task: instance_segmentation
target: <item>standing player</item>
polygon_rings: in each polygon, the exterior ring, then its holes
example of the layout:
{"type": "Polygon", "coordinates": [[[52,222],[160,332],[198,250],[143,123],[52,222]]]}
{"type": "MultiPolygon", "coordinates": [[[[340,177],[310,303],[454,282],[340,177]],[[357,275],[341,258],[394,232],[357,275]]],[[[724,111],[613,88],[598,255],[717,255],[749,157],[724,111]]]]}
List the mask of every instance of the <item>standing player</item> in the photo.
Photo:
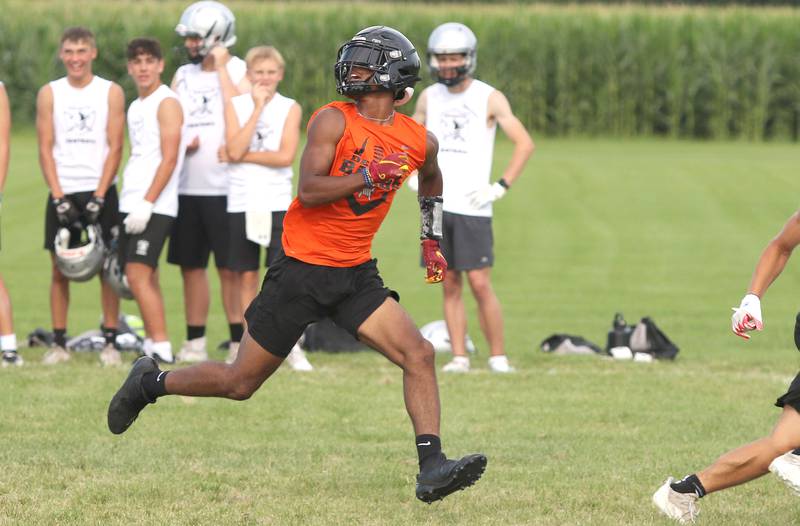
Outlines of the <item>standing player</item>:
{"type": "Polygon", "coordinates": [[[127,115],[131,149],[131,154],[124,172],[120,204],[124,226],[119,242],[119,252],[129,285],[142,315],[146,336],[144,353],[166,362],[173,362],[172,348],[167,334],[164,304],[159,283],[157,269],[159,256],[178,210],[178,175],[184,155],[182,141],[183,110],[176,94],[161,82],[164,63],[159,42],[148,38],[136,38],[127,47],[128,72],[136,84],[138,98],[132,102],[127,115]]]}
{"type": "Polygon", "coordinates": [[[468,372],[471,365],[466,353],[466,318],[462,290],[464,273],[477,302],[480,324],[490,348],[489,367],[494,372],[513,372],[504,351],[504,333],[501,306],[491,284],[490,273],[493,263],[492,202],[502,197],[519,176],[534,150],[534,145],[526,129],[514,115],[503,93],[474,78],[477,41],[471,30],[462,24],[446,23],[436,28],[430,36],[428,44],[428,58],[430,70],[437,83],[425,89],[419,97],[413,117],[436,135],[440,144],[439,160],[444,178],[444,218],[442,250],[451,268],[444,281],[444,315],[453,349],[453,360],[443,367],[445,372],[468,372]],[[490,183],[495,133],[497,123],[515,145],[512,157],[501,178],[496,183],[490,183]]]}
{"type": "MultiPolygon", "coordinates": [[[[52,275],[50,302],[55,345],[44,355],[43,363],[54,364],[68,360],[71,356],[66,349],[67,314],[69,301],[69,281],[56,266],[54,240],[59,227],[70,227],[74,238],[80,237],[73,225],[77,222],[99,225],[106,245],[111,240],[111,228],[118,222],[118,201],[115,179],[121,158],[124,128],[124,94],[117,84],[92,74],[92,64],[98,53],[92,32],[82,26],[66,29],[61,38],[59,56],[66,69],[66,76],[42,86],[37,97],[37,128],[40,166],[50,191],[45,219],[45,248],[51,251],[52,275]]],[[[107,365],[121,364],[120,352],[115,348],[119,309],[119,299],[109,284],[101,280],[101,296],[103,316],[102,329],[107,343],[100,356],[102,362],[107,365]]]]}
{"type": "MultiPolygon", "coordinates": [[[[1,276],[0,278],[0,351],[2,351],[2,366],[16,365],[20,367],[24,361],[17,351],[17,344],[13,326],[12,308],[8,292],[1,276]]],[[[4,85],[0,81],[0,210],[2,206],[2,198],[9,166],[10,140],[11,116],[8,98],[4,85]]]]}
{"type": "Polygon", "coordinates": [[[449,461],[442,452],[439,436],[440,408],[432,345],[423,338],[406,311],[398,304],[396,293],[385,287],[371,256],[371,241],[388,211],[397,190],[413,168],[419,170],[423,246],[428,282],[441,282],[447,265],[438,248],[441,224],[441,176],[436,159],[438,146],[435,137],[414,121],[394,111],[394,101],[418,80],[419,58],[410,41],[394,29],[378,26],[364,29],[340,48],[335,70],[338,92],[354,99],[355,103],[333,102],[317,111],[310,120],[307,143],[301,159],[298,194],[286,214],[283,236],[284,254],[270,267],[261,291],[246,312],[247,331],[234,364],[207,362],[184,369],[162,372],[151,358],[141,357],[109,405],[108,424],[112,433],[123,433],[147,404],[166,394],[224,397],[239,400],[247,399],[275,372],[308,324],[327,316],[402,368],[406,407],[415,430],[420,467],[415,494],[419,499],[429,503],[471,485],[482,475],[487,459],[480,453],[449,461]]]}
{"type": "MultiPolygon", "coordinates": [[[[261,246],[267,246],[266,266],[275,261],[280,251],[284,217],[292,198],[292,170],[300,135],[301,108],[295,101],[277,92],[278,85],[283,78],[285,63],[280,53],[274,47],[262,46],[251,49],[246,55],[247,77],[252,86],[252,93],[235,97],[225,106],[226,134],[226,145],[220,148],[220,160],[228,164],[229,189],[227,205],[230,229],[230,270],[236,274],[236,280],[240,287],[242,313],[258,293],[260,280],[259,265],[261,246]]],[[[301,348],[296,345],[287,357],[287,361],[294,370],[308,371],[313,369],[301,348]]],[[[227,363],[232,363],[235,359],[239,344],[231,342],[227,363]]]]}
{"type": "MultiPolygon", "coordinates": [[[[767,436],[724,454],[711,465],[703,470],[677,481],[671,477],[653,494],[653,501],[664,514],[683,523],[694,521],[698,514],[696,501],[707,494],[750,481],[772,471],[796,493],[800,495],[800,373],[792,382],[787,392],[777,400],[775,405],[783,409],[772,432],[767,436]]],[[[787,221],[779,234],[770,242],[761,255],[754,272],[747,293],[732,316],[732,329],[735,334],[745,339],[750,339],[748,332],[763,329],[760,299],[782,271],[793,251],[800,243],[800,210],[787,221]]],[[[800,350],[800,333],[795,329],[795,342],[800,350]]]]}
{"type": "Polygon", "coordinates": [[[208,359],[205,334],[210,300],[206,268],[212,250],[220,278],[223,305],[229,325],[231,342],[239,342],[243,331],[243,318],[235,275],[229,268],[228,228],[226,206],[228,186],[226,166],[218,160],[218,150],[224,139],[224,101],[249,90],[249,83],[245,76],[246,67],[244,61],[230,55],[227,49],[235,43],[235,19],[230,10],[219,2],[201,1],[190,5],[184,12],[175,30],[183,39],[190,63],[177,69],[171,87],[178,95],[185,108],[188,146],[179,184],[179,209],[168,247],[168,261],[180,266],[183,279],[187,339],[178,355],[180,361],[194,362],[208,359]]]}

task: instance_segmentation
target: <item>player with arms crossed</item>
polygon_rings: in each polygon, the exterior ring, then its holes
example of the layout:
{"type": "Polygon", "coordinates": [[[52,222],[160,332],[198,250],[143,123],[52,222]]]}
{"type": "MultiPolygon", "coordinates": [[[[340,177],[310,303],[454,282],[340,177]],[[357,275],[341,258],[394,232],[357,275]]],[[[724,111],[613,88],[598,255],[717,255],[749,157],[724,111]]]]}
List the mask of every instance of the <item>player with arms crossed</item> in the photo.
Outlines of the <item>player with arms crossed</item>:
{"type": "Polygon", "coordinates": [[[428,282],[441,282],[447,265],[438,248],[441,224],[441,175],[436,160],[438,146],[435,137],[413,120],[394,111],[394,105],[418,79],[419,59],[410,41],[394,29],[378,26],[364,29],[340,48],[335,70],[338,91],[356,102],[333,102],[317,111],[309,123],[308,140],[301,160],[298,193],[285,217],[283,239],[284,254],[269,269],[260,293],[246,311],[247,331],[234,364],[209,362],[163,373],[152,358],[140,358],[109,405],[108,428],[114,433],[123,433],[147,404],[166,394],[247,399],[276,371],[307,325],[326,316],[380,352],[402,369],[405,401],[416,435],[420,469],[416,490],[417,498],[430,503],[474,483],[485,470],[486,457],[480,453],[449,461],[442,452],[439,436],[440,407],[432,347],[397,301],[397,294],[384,286],[371,253],[371,243],[400,185],[412,170],[419,169],[423,248],[428,282]]]}
{"type": "Polygon", "coordinates": [[[526,162],[534,150],[534,145],[526,129],[514,115],[504,94],[473,77],[477,56],[477,39],[469,28],[460,23],[446,23],[436,28],[429,37],[428,56],[430,70],[437,83],[425,89],[420,96],[414,114],[415,121],[423,122],[437,137],[440,144],[439,161],[444,179],[444,217],[442,251],[451,268],[443,283],[444,315],[453,349],[453,360],[443,367],[444,372],[468,372],[471,365],[466,353],[467,324],[462,291],[464,273],[476,299],[481,328],[488,342],[490,350],[489,367],[493,372],[506,373],[513,371],[505,354],[502,309],[491,283],[491,268],[494,263],[492,223],[492,202],[502,197],[521,174],[526,162]],[[514,151],[502,177],[495,183],[489,182],[497,123],[514,144],[514,151]]]}
{"type": "MultiPolygon", "coordinates": [[[[676,481],[671,477],[653,494],[653,502],[664,514],[683,523],[693,522],[699,512],[696,505],[697,500],[710,493],[751,481],[771,471],[800,496],[800,373],[791,383],[787,392],[776,400],[775,405],[783,409],[777,423],[768,436],[723,454],[711,465],[703,470],[676,481]]],[[[762,253],[752,276],[748,291],[732,315],[732,330],[736,335],[748,340],[750,331],[763,329],[760,299],[783,270],[793,251],[800,243],[800,210],[792,215],[777,236],[770,242],[762,253]]],[[[795,343],[800,350],[800,333],[795,328],[795,343]]]]}

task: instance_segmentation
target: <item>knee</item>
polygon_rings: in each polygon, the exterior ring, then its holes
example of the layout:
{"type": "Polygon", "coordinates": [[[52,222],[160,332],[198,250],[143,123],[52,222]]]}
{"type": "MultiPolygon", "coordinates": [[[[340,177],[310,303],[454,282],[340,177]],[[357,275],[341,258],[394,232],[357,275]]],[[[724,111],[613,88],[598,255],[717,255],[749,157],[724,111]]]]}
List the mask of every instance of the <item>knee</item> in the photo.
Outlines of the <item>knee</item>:
{"type": "Polygon", "coordinates": [[[228,398],[237,401],[244,401],[249,399],[255,392],[258,388],[259,385],[250,379],[249,378],[238,375],[234,365],[228,365],[230,373],[228,376],[228,398]]]}
{"type": "Polygon", "coordinates": [[[420,339],[411,351],[406,354],[404,362],[404,369],[408,370],[429,369],[434,368],[435,362],[435,352],[431,343],[427,340],[421,337],[420,339]]]}
{"type": "Polygon", "coordinates": [[[55,264],[52,269],[52,280],[53,284],[59,285],[63,286],[68,284],[69,280],[62,273],[55,264]]]}

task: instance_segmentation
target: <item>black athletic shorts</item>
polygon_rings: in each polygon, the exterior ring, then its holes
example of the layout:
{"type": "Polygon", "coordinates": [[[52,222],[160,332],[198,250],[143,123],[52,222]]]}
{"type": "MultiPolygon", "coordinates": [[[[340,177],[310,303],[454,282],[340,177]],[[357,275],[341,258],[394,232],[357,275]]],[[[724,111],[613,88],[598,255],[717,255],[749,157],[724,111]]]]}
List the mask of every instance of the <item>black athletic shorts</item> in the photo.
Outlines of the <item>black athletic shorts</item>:
{"type": "Polygon", "coordinates": [[[170,232],[174,221],[173,217],[161,214],[152,214],[144,231],[140,234],[132,235],[125,232],[123,221],[128,214],[121,214],[119,241],[118,247],[121,265],[132,262],[145,264],[153,268],[157,268],[159,259],[166,239],[170,232]]]}
{"type": "MultiPolygon", "coordinates": [[[[118,196],[116,187],[112,185],[106,192],[104,205],[98,220],[104,241],[107,247],[113,237],[112,228],[119,224],[118,196]]],[[[61,226],[58,220],[55,208],[52,203],[52,195],[48,195],[46,208],[44,248],[51,251],[55,250],[54,241],[55,237],[61,226]]],[[[94,193],[94,191],[65,194],[78,210],[82,211],[94,193]]],[[[79,231],[71,228],[71,240],[77,244],[81,237],[79,231]]]]}
{"type": "Polygon", "coordinates": [[[227,203],[227,196],[199,196],[179,195],[179,207],[177,217],[173,225],[169,243],[167,261],[182,267],[197,268],[204,268],[208,266],[209,255],[213,250],[216,267],[221,268],[228,268],[229,238],[227,203]]]}
{"type": "MultiPolygon", "coordinates": [[[[233,271],[241,272],[259,270],[259,263],[262,246],[247,239],[246,232],[246,213],[241,213],[229,213],[229,228],[230,234],[229,243],[228,268],[233,271]]],[[[272,211],[272,224],[270,245],[266,248],[265,266],[269,267],[276,259],[282,248],[281,238],[283,230],[283,221],[287,211],[272,211]]]]}
{"type": "Polygon", "coordinates": [[[285,358],[310,323],[329,317],[356,338],[359,326],[390,296],[399,302],[399,295],[386,287],[378,272],[376,259],[371,260],[354,267],[339,268],[309,264],[287,256],[281,250],[276,260],[269,268],[260,292],[250,305],[245,313],[249,335],[272,354],[285,358]]]}
{"type": "Polygon", "coordinates": [[[791,383],[787,392],[776,400],[775,406],[782,407],[789,405],[799,412],[800,412],[800,372],[798,374],[791,383]]]}
{"type": "MultiPolygon", "coordinates": [[[[471,270],[494,266],[492,221],[491,217],[473,216],[443,212],[443,238],[440,242],[442,253],[448,264],[448,269],[459,271],[471,270]]],[[[422,261],[422,267],[426,266],[422,261]]]]}

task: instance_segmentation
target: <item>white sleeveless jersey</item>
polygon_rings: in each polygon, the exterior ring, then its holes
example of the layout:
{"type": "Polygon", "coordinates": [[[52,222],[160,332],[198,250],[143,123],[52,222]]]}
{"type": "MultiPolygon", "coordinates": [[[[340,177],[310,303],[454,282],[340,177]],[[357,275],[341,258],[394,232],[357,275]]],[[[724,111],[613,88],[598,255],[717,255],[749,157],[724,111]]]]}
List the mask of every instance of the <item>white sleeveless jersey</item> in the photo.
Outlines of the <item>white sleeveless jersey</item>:
{"type": "MultiPolygon", "coordinates": [[[[228,163],[229,189],[226,211],[234,213],[252,211],[286,211],[292,201],[292,182],[293,172],[291,167],[274,168],[252,163],[228,163]]],[[[283,132],[288,114],[295,101],[276,93],[262,111],[249,147],[249,151],[279,151],[283,132]]],[[[241,127],[247,122],[254,111],[255,105],[250,94],[244,94],[231,100],[241,127]]]]}
{"type": "Polygon", "coordinates": [[[113,83],[95,75],[88,85],[80,89],[71,86],[66,77],[50,82],[53,95],[53,117],[54,139],[53,153],[59,183],[66,194],[95,190],[102,176],[103,167],[109,151],[107,132],[109,89],[113,83]]]}
{"type": "Polygon", "coordinates": [[[471,192],[486,186],[490,182],[496,128],[496,124],[487,127],[488,99],[494,88],[478,80],[473,80],[465,92],[453,94],[449,92],[445,85],[438,83],[426,88],[427,105],[426,116],[426,128],[437,137],[439,144],[438,162],[443,175],[443,209],[448,212],[466,215],[492,217],[492,204],[479,208],[472,206],[467,195],[471,192]]]}
{"type": "MultiPolygon", "coordinates": [[[[162,101],[168,98],[179,100],[176,94],[166,85],[162,85],[144,99],[138,98],[131,103],[127,113],[128,128],[131,147],[131,153],[124,171],[122,190],[120,196],[120,211],[130,213],[143,198],[151,185],[162,159],[160,127],[158,120],[158,110],[162,101]]],[[[184,159],[185,138],[179,148],[178,161],[170,179],[155,202],[153,213],[176,217],[178,209],[178,190],[179,176],[184,159]]]]}
{"type": "MultiPolygon", "coordinates": [[[[179,193],[183,195],[226,195],[228,188],[225,164],[218,162],[218,150],[220,145],[224,143],[225,126],[222,93],[218,75],[215,71],[203,71],[201,64],[187,64],[177,69],[175,76],[175,89],[186,111],[184,116],[186,124],[186,143],[190,144],[194,137],[199,137],[199,149],[186,157],[180,179],[179,193]]],[[[237,57],[231,57],[226,65],[230,78],[237,86],[246,73],[246,63],[237,57]]]]}

